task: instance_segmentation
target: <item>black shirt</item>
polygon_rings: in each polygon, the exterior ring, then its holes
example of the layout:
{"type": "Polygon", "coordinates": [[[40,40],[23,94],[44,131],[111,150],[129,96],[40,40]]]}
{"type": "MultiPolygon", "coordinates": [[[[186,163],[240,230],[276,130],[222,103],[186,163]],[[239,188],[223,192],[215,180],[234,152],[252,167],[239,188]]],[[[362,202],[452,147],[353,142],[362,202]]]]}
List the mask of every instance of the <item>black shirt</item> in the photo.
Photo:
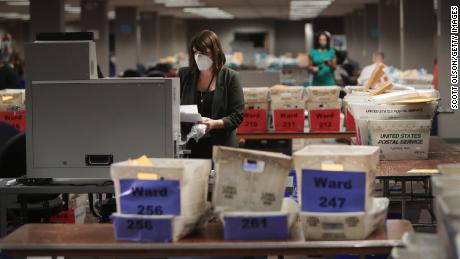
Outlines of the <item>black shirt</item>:
{"type": "Polygon", "coordinates": [[[3,64],[5,65],[0,65],[0,91],[1,89],[14,88],[12,89],[20,88],[20,78],[11,66],[7,64],[3,64]]]}
{"type": "Polygon", "coordinates": [[[196,96],[197,98],[196,103],[198,107],[198,110],[202,117],[212,118],[212,106],[214,94],[214,91],[208,92],[201,92],[197,91],[196,96]]]}

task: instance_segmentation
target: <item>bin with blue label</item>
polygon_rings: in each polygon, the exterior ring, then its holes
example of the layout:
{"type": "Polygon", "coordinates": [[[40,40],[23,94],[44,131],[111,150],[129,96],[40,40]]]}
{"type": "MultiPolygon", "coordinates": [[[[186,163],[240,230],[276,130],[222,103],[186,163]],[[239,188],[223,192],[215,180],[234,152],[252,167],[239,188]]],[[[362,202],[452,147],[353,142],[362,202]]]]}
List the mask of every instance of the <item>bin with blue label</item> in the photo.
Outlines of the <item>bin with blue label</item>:
{"type": "Polygon", "coordinates": [[[387,199],[377,199],[373,198],[376,171],[379,160],[379,148],[367,146],[323,145],[311,145],[293,154],[294,166],[297,173],[297,183],[299,195],[301,222],[306,238],[315,239],[349,239],[364,238],[378,225],[384,222],[388,203],[387,199]]]}
{"type": "Polygon", "coordinates": [[[224,225],[224,239],[230,241],[244,241],[283,240],[287,240],[289,237],[290,231],[297,220],[298,214],[298,204],[291,198],[284,198],[281,211],[265,212],[222,212],[220,218],[224,225]]]}
{"type": "Polygon", "coordinates": [[[285,185],[288,175],[292,168],[292,161],[290,156],[277,153],[219,146],[214,146],[213,158],[215,165],[216,174],[213,197],[213,204],[217,212],[226,211],[241,211],[264,212],[280,211],[282,206],[282,201],[284,197],[285,185]]]}
{"type": "Polygon", "coordinates": [[[117,213],[112,215],[116,239],[123,240],[153,242],[172,242],[184,237],[191,232],[202,222],[206,209],[208,178],[211,168],[211,161],[195,159],[191,160],[179,159],[147,159],[141,165],[137,162],[129,161],[113,164],[111,168],[111,175],[114,183],[117,206],[117,213]]]}

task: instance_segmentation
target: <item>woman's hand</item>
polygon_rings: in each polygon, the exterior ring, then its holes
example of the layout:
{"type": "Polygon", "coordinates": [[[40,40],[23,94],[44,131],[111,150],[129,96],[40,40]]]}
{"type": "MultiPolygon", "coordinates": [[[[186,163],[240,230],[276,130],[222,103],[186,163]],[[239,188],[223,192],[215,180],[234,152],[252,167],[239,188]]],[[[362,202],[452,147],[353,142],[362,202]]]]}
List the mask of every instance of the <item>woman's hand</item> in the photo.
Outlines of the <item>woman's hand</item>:
{"type": "Polygon", "coordinates": [[[316,66],[313,66],[310,68],[313,73],[317,73],[319,70],[320,69],[316,66]]]}
{"type": "Polygon", "coordinates": [[[219,129],[224,127],[224,123],[222,119],[216,120],[215,120],[208,118],[204,117],[202,121],[199,123],[207,125],[207,131],[209,131],[215,129],[219,129]]]}

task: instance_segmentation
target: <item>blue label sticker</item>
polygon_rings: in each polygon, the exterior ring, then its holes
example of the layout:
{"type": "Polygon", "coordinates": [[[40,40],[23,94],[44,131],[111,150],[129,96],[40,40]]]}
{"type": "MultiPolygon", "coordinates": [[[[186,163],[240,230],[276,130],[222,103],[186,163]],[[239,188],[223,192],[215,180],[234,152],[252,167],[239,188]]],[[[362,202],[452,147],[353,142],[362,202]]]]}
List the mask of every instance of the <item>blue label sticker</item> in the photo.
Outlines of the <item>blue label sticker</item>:
{"type": "Polygon", "coordinates": [[[120,179],[120,200],[121,212],[125,214],[152,215],[181,215],[180,192],[180,184],[178,180],[150,180],[128,179],[120,179]]]}
{"type": "Polygon", "coordinates": [[[291,170],[288,177],[287,182],[285,193],[285,196],[283,197],[289,197],[293,199],[297,202],[297,179],[296,172],[295,170],[291,170]]]}
{"type": "Polygon", "coordinates": [[[365,210],[365,194],[366,174],[361,172],[345,172],[314,170],[302,170],[302,203],[301,207],[302,211],[315,212],[359,212],[365,210]]]}
{"type": "Polygon", "coordinates": [[[131,218],[119,217],[113,216],[112,218],[115,234],[117,240],[139,241],[162,242],[172,242],[172,218],[150,218],[152,219],[134,218],[136,217],[131,218]]]}
{"type": "Polygon", "coordinates": [[[281,215],[277,216],[224,216],[224,236],[225,240],[283,240],[288,238],[288,221],[286,215],[281,215]]]}

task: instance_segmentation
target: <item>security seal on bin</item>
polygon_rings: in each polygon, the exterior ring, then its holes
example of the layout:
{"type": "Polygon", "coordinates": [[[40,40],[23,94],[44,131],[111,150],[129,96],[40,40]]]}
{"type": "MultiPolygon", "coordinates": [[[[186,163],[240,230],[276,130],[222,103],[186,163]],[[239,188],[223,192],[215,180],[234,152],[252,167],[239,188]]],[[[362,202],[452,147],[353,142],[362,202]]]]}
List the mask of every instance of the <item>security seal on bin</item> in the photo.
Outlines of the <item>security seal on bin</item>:
{"type": "Polygon", "coordinates": [[[321,212],[325,213],[332,212],[360,212],[365,210],[365,198],[366,174],[362,172],[332,171],[316,170],[310,170],[302,169],[302,189],[301,210],[309,212],[321,212]]]}
{"type": "Polygon", "coordinates": [[[288,238],[288,222],[287,215],[269,215],[227,216],[224,216],[224,236],[225,240],[282,240],[288,238]]]}
{"type": "Polygon", "coordinates": [[[173,216],[169,217],[148,218],[136,217],[130,217],[118,216],[115,214],[112,218],[113,223],[115,232],[116,239],[120,240],[152,242],[172,242],[172,224],[173,216]]]}
{"type": "Polygon", "coordinates": [[[181,215],[180,190],[180,182],[177,180],[151,180],[129,179],[120,179],[120,200],[121,212],[125,214],[150,215],[181,215]]]}

